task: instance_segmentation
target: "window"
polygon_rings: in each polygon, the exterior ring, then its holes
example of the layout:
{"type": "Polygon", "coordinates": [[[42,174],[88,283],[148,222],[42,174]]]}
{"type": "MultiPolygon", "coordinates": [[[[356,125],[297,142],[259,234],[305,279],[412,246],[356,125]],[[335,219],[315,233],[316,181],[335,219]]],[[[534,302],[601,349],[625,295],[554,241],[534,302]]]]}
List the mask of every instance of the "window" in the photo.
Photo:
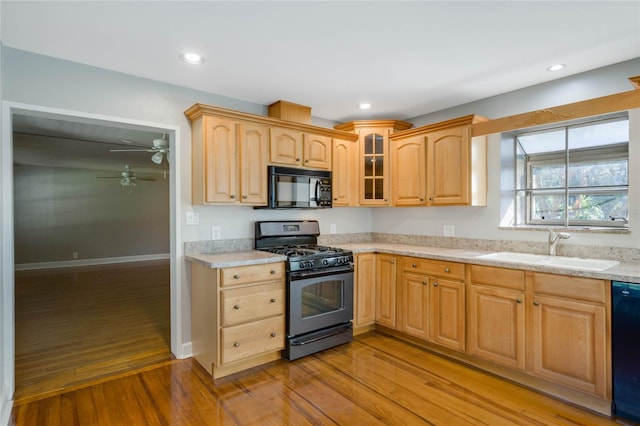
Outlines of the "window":
{"type": "Polygon", "coordinates": [[[609,227],[626,227],[628,219],[628,156],[629,126],[628,115],[592,120],[588,122],[519,133],[514,136],[516,177],[515,194],[517,214],[516,224],[609,227]]]}

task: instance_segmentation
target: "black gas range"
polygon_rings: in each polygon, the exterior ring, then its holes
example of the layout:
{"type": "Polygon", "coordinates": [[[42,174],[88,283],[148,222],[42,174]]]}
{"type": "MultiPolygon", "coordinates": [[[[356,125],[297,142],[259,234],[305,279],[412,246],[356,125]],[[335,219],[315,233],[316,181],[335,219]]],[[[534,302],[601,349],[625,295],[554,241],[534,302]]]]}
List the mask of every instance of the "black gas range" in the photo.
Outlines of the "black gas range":
{"type": "Polygon", "coordinates": [[[318,221],[267,221],[255,223],[255,249],[287,256],[286,266],[287,274],[287,313],[286,324],[287,342],[284,356],[290,361],[352,340],[353,298],[353,255],[352,251],[317,244],[317,238],[320,234],[318,221]]]}

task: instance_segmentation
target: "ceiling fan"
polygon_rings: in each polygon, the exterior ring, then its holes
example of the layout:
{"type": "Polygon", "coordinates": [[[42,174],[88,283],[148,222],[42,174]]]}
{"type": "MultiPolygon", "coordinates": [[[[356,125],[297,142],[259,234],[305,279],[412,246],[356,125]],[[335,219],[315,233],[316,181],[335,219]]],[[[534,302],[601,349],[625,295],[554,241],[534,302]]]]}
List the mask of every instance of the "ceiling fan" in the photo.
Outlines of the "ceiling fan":
{"type": "Polygon", "coordinates": [[[136,174],[134,173],[129,165],[125,165],[123,171],[120,176],[99,176],[96,178],[119,179],[122,186],[136,186],[136,181],[157,181],[153,178],[137,178],[136,174]]]}
{"type": "Polygon", "coordinates": [[[164,157],[169,161],[169,142],[167,138],[167,134],[164,134],[162,138],[157,138],[152,141],[152,148],[148,149],[113,149],[109,152],[150,152],[154,153],[151,157],[152,162],[159,165],[162,164],[164,157]]]}

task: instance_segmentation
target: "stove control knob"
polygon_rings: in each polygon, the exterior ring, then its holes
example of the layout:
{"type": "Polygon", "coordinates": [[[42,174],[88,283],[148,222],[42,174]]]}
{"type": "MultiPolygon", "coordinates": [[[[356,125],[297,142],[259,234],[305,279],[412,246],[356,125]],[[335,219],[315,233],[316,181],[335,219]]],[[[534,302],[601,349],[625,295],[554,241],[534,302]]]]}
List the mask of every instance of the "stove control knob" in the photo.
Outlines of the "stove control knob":
{"type": "Polygon", "coordinates": [[[307,267],[309,268],[313,268],[314,265],[312,261],[308,261],[307,263],[307,267]]]}
{"type": "Polygon", "coordinates": [[[325,258],[322,262],[323,265],[327,266],[329,263],[330,262],[326,259],[325,258]]]}
{"type": "Polygon", "coordinates": [[[304,269],[306,267],[305,262],[300,262],[299,264],[299,268],[302,269],[304,269]]]}

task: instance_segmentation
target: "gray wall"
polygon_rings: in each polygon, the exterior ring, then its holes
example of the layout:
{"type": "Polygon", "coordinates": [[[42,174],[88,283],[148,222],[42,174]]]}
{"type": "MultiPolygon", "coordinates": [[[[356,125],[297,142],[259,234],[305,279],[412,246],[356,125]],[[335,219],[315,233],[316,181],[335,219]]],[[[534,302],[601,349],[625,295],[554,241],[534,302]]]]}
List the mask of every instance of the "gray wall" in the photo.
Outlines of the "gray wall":
{"type": "Polygon", "coordinates": [[[139,181],[135,187],[122,187],[117,179],[98,179],[97,176],[116,176],[120,173],[75,168],[14,165],[14,221],[15,265],[45,262],[73,260],[72,253],[77,252],[79,260],[162,254],[169,254],[169,181],[161,175],[155,175],[156,181],[139,181]]]}

